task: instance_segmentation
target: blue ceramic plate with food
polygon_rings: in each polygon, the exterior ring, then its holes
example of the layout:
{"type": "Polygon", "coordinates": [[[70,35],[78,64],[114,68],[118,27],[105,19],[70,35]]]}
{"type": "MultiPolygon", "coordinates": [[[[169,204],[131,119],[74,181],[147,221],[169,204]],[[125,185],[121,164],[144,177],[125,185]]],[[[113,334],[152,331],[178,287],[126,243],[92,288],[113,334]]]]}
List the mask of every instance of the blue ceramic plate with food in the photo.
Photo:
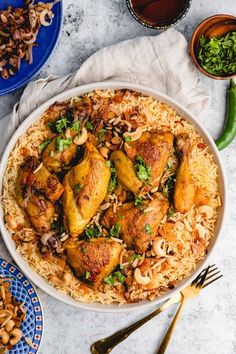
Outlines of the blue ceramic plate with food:
{"type": "Polygon", "coordinates": [[[6,338],[6,343],[3,343],[3,335],[0,336],[0,352],[6,351],[10,354],[36,354],[38,352],[42,338],[43,326],[43,317],[41,305],[39,299],[35,290],[30,282],[16,266],[0,258],[0,312],[2,315],[0,319],[1,329],[4,333],[6,338]]]}
{"type": "Polygon", "coordinates": [[[62,24],[62,1],[45,0],[41,1],[37,0],[1,0],[0,5],[0,96],[16,90],[27,83],[37,74],[38,74],[50,57],[58,41],[59,36],[62,24]]]}

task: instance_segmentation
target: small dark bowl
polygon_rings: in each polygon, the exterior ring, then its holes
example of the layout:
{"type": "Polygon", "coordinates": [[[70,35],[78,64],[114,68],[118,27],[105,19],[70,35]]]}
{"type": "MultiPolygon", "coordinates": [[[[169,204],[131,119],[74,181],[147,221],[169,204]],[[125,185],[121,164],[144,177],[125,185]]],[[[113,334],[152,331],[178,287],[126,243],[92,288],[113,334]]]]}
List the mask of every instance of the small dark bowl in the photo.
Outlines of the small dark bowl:
{"type": "Polygon", "coordinates": [[[207,72],[200,64],[198,57],[199,52],[200,48],[199,43],[199,39],[203,36],[207,37],[219,36],[223,36],[232,31],[236,31],[236,17],[231,15],[222,14],[218,14],[207,18],[199,24],[193,33],[190,41],[189,48],[190,55],[194,63],[201,73],[211,78],[218,80],[224,80],[229,79],[236,76],[236,73],[227,75],[214,75],[207,72]]]}
{"type": "Polygon", "coordinates": [[[133,17],[141,24],[146,27],[159,30],[162,29],[166,29],[173,26],[177,24],[185,17],[189,10],[191,5],[192,0],[185,0],[184,6],[180,13],[175,17],[168,21],[165,21],[157,23],[152,22],[151,20],[149,21],[142,17],[135,11],[133,7],[132,0],[126,0],[127,5],[130,12],[133,17]]]}

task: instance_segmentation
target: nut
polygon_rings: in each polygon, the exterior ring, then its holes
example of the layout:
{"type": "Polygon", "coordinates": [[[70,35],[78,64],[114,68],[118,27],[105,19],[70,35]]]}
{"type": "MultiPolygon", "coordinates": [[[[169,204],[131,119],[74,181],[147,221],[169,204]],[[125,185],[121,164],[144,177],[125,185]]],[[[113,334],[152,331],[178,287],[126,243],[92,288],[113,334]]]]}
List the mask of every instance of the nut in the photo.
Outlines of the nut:
{"type": "Polygon", "coordinates": [[[10,345],[14,345],[13,346],[19,342],[22,336],[22,333],[20,329],[16,328],[14,328],[11,333],[12,338],[10,340],[10,345]]]}
{"type": "Polygon", "coordinates": [[[138,268],[136,268],[134,272],[134,277],[137,283],[142,285],[146,285],[150,283],[151,280],[150,277],[146,276],[142,276],[141,273],[140,269],[138,268]]]}
{"type": "Polygon", "coordinates": [[[213,208],[211,206],[207,205],[201,205],[203,206],[199,206],[197,209],[197,210],[200,214],[204,214],[206,218],[207,219],[211,219],[213,216],[213,208]]]}
{"type": "Polygon", "coordinates": [[[9,320],[6,324],[5,326],[5,330],[8,332],[12,331],[13,327],[14,329],[15,323],[13,320],[9,320]]]}
{"type": "Polygon", "coordinates": [[[8,213],[5,217],[5,221],[6,221],[8,227],[13,230],[17,228],[17,224],[14,218],[9,214],[8,213]]]}
{"type": "Polygon", "coordinates": [[[3,329],[0,333],[0,336],[2,340],[2,342],[4,345],[8,343],[10,338],[9,334],[4,330],[3,329]]]}
{"type": "Polygon", "coordinates": [[[122,140],[119,136],[115,136],[111,139],[111,143],[115,145],[119,145],[122,141],[122,140]]]}
{"type": "Polygon", "coordinates": [[[83,126],[81,135],[75,137],[74,139],[74,143],[77,145],[81,145],[85,143],[88,137],[88,134],[86,128],[84,128],[83,126]]]}
{"type": "Polygon", "coordinates": [[[153,247],[152,245],[153,250],[155,253],[157,255],[161,257],[165,257],[166,255],[166,253],[164,249],[163,248],[165,245],[165,240],[162,238],[158,238],[153,241],[153,247]]]}
{"type": "Polygon", "coordinates": [[[109,149],[106,147],[100,147],[99,151],[101,155],[105,158],[108,158],[109,149]]]}
{"type": "Polygon", "coordinates": [[[141,136],[143,132],[143,129],[140,127],[138,127],[135,131],[131,132],[126,132],[124,133],[124,137],[132,138],[131,139],[131,141],[134,141],[138,140],[141,136]]]}

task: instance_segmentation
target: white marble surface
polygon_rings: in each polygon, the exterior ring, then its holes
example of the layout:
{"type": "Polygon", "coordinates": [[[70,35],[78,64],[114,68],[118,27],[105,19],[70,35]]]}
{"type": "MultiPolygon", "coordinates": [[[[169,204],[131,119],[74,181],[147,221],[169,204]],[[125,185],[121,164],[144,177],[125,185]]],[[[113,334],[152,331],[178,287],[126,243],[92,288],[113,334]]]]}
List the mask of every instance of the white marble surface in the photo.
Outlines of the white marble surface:
{"type": "MultiPolygon", "coordinates": [[[[236,354],[236,281],[236,211],[235,207],[236,199],[236,140],[230,147],[221,153],[222,159],[228,176],[229,198],[229,213],[227,226],[212,259],[220,268],[225,275],[219,282],[208,288],[202,296],[188,303],[170,346],[167,351],[168,354],[236,354]]],[[[125,0],[64,0],[65,13],[64,24],[60,42],[50,61],[39,76],[44,77],[51,73],[57,75],[63,75],[75,70],[88,56],[104,46],[129,38],[133,38],[140,35],[156,35],[156,31],[144,28],[131,17],[126,7],[125,0]]],[[[147,313],[143,311],[137,313],[111,314],[94,313],[79,310],[63,304],[48,296],[39,290],[39,294],[43,304],[45,320],[45,332],[40,354],[85,354],[90,352],[89,348],[92,342],[99,338],[106,336],[138,319],[147,313]]],[[[154,353],[166,329],[175,308],[175,306],[142,328],[114,350],[114,354],[150,354],[154,353]]],[[[216,13],[226,13],[236,15],[236,5],[235,0],[192,0],[193,4],[186,18],[176,27],[189,39],[193,29],[202,19],[216,13]]],[[[202,122],[214,138],[218,135],[222,127],[224,118],[226,82],[216,81],[199,76],[211,97],[211,104],[208,116],[202,122]]],[[[0,98],[0,118],[9,113],[19,97],[22,91],[0,98]]],[[[0,240],[0,256],[10,260],[10,256],[0,240]]]]}

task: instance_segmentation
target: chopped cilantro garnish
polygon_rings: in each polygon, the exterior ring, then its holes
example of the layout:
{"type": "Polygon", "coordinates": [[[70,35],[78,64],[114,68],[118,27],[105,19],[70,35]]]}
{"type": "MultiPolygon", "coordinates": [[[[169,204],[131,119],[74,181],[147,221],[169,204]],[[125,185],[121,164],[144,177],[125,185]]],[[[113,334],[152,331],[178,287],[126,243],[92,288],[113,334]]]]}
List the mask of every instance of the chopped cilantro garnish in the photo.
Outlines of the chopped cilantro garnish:
{"type": "Polygon", "coordinates": [[[112,274],[110,274],[110,275],[104,278],[104,282],[108,284],[109,285],[114,286],[115,284],[115,280],[112,274]]]}
{"type": "Polygon", "coordinates": [[[74,190],[75,193],[79,192],[81,189],[82,188],[80,183],[79,183],[75,185],[74,190]]]}
{"type": "Polygon", "coordinates": [[[106,129],[102,128],[98,131],[98,139],[99,141],[103,139],[105,132],[106,134],[106,129]]]}
{"type": "Polygon", "coordinates": [[[44,141],[44,142],[39,145],[39,149],[42,150],[44,150],[50,142],[51,140],[52,139],[48,139],[44,141]]]}
{"type": "Polygon", "coordinates": [[[51,156],[49,157],[54,157],[55,154],[53,150],[51,150],[49,155],[51,156]]]}
{"type": "Polygon", "coordinates": [[[168,217],[169,218],[173,216],[174,214],[174,210],[172,209],[170,209],[167,215],[168,217]]]}
{"type": "Polygon", "coordinates": [[[134,204],[137,208],[142,209],[143,209],[143,207],[144,199],[141,197],[135,196],[134,204]]]}
{"type": "Polygon", "coordinates": [[[151,226],[148,222],[148,224],[146,224],[144,229],[146,234],[151,235],[153,234],[153,231],[151,226]]]}
{"type": "Polygon", "coordinates": [[[125,141],[125,142],[129,142],[132,141],[131,137],[127,136],[123,136],[125,141]]]}
{"type": "Polygon", "coordinates": [[[173,198],[174,187],[175,181],[175,175],[171,175],[173,176],[170,176],[166,182],[162,187],[161,190],[164,196],[170,200],[171,202],[173,198]]]}
{"type": "Polygon", "coordinates": [[[144,161],[142,157],[138,156],[135,161],[136,162],[135,165],[136,173],[139,179],[144,182],[147,184],[151,176],[151,169],[144,161]]]}
{"type": "Polygon", "coordinates": [[[108,160],[109,161],[106,161],[107,166],[110,167],[111,176],[110,181],[108,187],[108,194],[111,194],[116,186],[117,184],[117,177],[116,170],[112,163],[108,160]]]}
{"type": "Polygon", "coordinates": [[[138,254],[134,254],[129,257],[129,262],[132,262],[136,259],[141,259],[142,257],[142,256],[138,254]]]}
{"type": "Polygon", "coordinates": [[[111,227],[110,231],[110,235],[113,237],[119,237],[120,231],[121,231],[121,227],[120,223],[116,223],[111,227]]]}
{"type": "Polygon", "coordinates": [[[121,282],[119,283],[123,284],[125,280],[125,276],[119,271],[115,271],[117,272],[112,273],[108,276],[104,278],[104,282],[112,286],[114,286],[116,281],[121,282]]]}
{"type": "Polygon", "coordinates": [[[66,139],[59,137],[56,140],[56,147],[59,152],[61,152],[67,148],[72,144],[72,139],[70,138],[66,139]]]}
{"type": "Polygon", "coordinates": [[[70,128],[72,131],[80,132],[80,121],[76,120],[78,121],[73,122],[70,128]]]}
{"type": "Polygon", "coordinates": [[[90,273],[91,272],[87,271],[85,273],[85,279],[87,279],[87,281],[90,277],[90,273]]]}
{"type": "Polygon", "coordinates": [[[87,130],[91,131],[95,128],[94,127],[92,123],[88,121],[85,126],[87,130]]]}
{"type": "Polygon", "coordinates": [[[122,214],[121,214],[117,217],[122,220],[126,217],[122,214]]]}
{"type": "Polygon", "coordinates": [[[90,239],[94,237],[98,237],[102,235],[101,234],[100,230],[96,227],[92,227],[94,226],[90,227],[89,227],[85,229],[85,233],[88,238],[90,239]]]}
{"type": "Polygon", "coordinates": [[[69,126],[70,122],[66,117],[62,116],[61,118],[56,121],[54,127],[55,125],[55,130],[59,133],[61,133],[66,130],[67,127],[69,126]]]}

